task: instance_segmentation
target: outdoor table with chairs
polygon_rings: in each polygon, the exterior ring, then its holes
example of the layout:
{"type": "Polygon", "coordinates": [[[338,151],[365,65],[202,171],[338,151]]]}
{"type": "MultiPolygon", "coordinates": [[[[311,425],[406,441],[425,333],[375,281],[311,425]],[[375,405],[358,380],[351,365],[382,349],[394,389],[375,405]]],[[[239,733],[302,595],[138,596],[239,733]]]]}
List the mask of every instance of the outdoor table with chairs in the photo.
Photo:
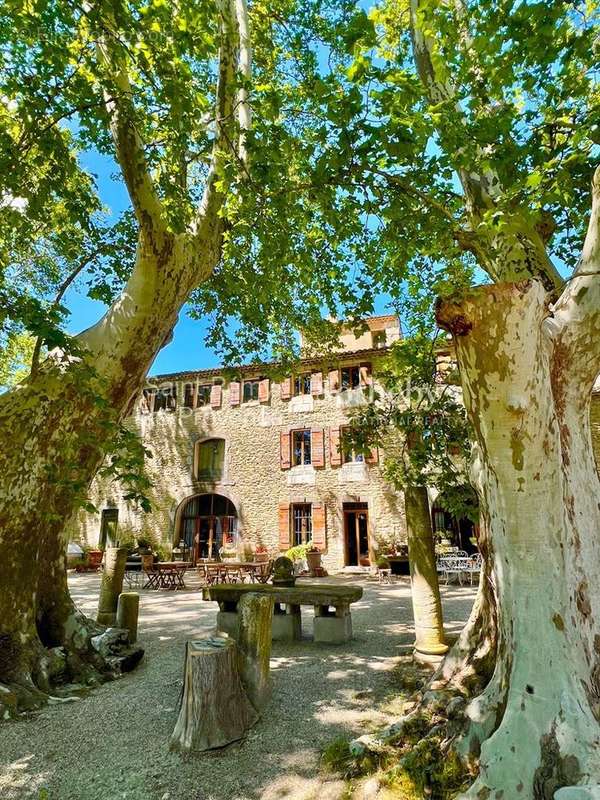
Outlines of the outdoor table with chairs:
{"type": "Polygon", "coordinates": [[[478,579],[481,570],[482,558],[479,553],[470,556],[464,551],[458,550],[458,551],[444,555],[439,556],[437,560],[437,570],[447,585],[452,579],[456,579],[461,587],[463,582],[463,577],[469,576],[471,585],[473,585],[475,575],[478,579]]]}
{"type": "Polygon", "coordinates": [[[208,586],[220,583],[257,583],[264,584],[268,582],[271,571],[271,561],[254,562],[200,561],[197,565],[201,581],[208,586]]]}
{"type": "Polygon", "coordinates": [[[142,588],[149,589],[185,589],[184,575],[190,565],[188,562],[156,562],[150,567],[144,570],[146,582],[142,588]]]}

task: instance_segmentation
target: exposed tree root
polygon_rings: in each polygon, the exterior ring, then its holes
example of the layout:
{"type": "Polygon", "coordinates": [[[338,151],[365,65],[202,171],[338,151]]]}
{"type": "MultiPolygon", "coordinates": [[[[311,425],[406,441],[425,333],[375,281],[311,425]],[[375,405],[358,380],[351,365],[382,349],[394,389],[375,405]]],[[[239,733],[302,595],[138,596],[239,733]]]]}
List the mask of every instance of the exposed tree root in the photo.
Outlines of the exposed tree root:
{"type": "MultiPolygon", "coordinates": [[[[127,645],[123,633],[120,637],[116,629],[111,629],[107,643],[105,634],[107,629],[84,615],[73,606],[63,628],[62,644],[46,648],[38,635],[32,635],[23,647],[23,655],[17,661],[22,665],[18,670],[14,670],[0,684],[0,721],[42,708],[47,703],[79,698],[88,691],[104,682],[118,678],[123,673],[131,670],[139,663],[144,653],[143,648],[127,645]]],[[[15,664],[14,654],[10,654],[11,662],[15,664]]]]}

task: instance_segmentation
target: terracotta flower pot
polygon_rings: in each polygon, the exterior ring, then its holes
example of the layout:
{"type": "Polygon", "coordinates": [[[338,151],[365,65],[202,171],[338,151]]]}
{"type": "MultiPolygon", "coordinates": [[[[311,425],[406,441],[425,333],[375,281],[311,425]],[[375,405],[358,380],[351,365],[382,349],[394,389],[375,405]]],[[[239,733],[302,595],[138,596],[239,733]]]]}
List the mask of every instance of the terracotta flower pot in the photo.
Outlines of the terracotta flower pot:
{"type": "Polygon", "coordinates": [[[321,552],[315,551],[317,552],[307,552],[306,557],[308,564],[309,569],[311,572],[320,567],[321,563],[322,556],[321,552]]]}

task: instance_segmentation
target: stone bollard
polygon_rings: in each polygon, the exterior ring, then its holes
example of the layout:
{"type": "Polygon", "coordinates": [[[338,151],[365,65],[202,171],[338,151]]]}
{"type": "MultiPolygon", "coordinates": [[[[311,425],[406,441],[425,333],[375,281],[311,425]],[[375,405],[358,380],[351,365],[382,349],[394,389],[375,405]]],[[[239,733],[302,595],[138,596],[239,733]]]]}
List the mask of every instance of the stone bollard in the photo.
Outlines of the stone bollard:
{"type": "Polygon", "coordinates": [[[104,567],[102,573],[97,621],[102,624],[111,626],[115,624],[118,598],[122,590],[127,554],[127,548],[106,548],[104,559],[104,567]]]}
{"type": "Polygon", "coordinates": [[[259,713],[271,697],[270,660],[272,635],[273,601],[272,596],[255,593],[248,593],[241,598],[238,605],[239,625],[237,637],[239,670],[242,681],[250,701],[259,713]]]}
{"type": "Polygon", "coordinates": [[[139,607],[139,594],[134,592],[127,592],[119,594],[116,617],[116,627],[126,629],[130,632],[128,639],[130,644],[136,643],[137,638],[137,634],[139,607]]]}

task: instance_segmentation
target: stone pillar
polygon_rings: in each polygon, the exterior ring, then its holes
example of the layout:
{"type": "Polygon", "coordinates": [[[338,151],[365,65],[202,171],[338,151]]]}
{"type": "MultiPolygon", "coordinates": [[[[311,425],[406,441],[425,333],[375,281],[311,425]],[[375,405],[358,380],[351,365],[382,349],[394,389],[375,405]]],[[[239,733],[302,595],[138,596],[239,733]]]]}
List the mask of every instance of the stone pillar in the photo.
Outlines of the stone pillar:
{"type": "Polygon", "coordinates": [[[104,559],[104,565],[102,573],[97,621],[103,625],[115,625],[118,598],[122,590],[127,554],[127,548],[115,548],[111,547],[106,549],[104,559]]]}
{"type": "Polygon", "coordinates": [[[238,604],[239,626],[237,639],[238,647],[238,661],[241,679],[249,699],[255,709],[259,711],[266,705],[271,695],[270,662],[272,633],[273,601],[272,596],[255,593],[248,593],[243,596],[238,604]]]}
{"type": "Polygon", "coordinates": [[[352,639],[352,624],[349,604],[340,603],[336,606],[334,612],[330,611],[328,606],[315,606],[314,629],[314,641],[331,644],[346,643],[352,639]]]}
{"type": "Polygon", "coordinates": [[[272,626],[272,635],[273,641],[283,641],[287,642],[301,640],[301,607],[298,605],[286,604],[285,610],[282,608],[280,603],[275,603],[272,626]]]}
{"type": "Polygon", "coordinates": [[[116,616],[116,624],[118,628],[128,629],[129,634],[128,639],[130,644],[134,644],[137,639],[137,634],[139,607],[139,594],[134,592],[129,592],[119,594],[116,616]]]}

